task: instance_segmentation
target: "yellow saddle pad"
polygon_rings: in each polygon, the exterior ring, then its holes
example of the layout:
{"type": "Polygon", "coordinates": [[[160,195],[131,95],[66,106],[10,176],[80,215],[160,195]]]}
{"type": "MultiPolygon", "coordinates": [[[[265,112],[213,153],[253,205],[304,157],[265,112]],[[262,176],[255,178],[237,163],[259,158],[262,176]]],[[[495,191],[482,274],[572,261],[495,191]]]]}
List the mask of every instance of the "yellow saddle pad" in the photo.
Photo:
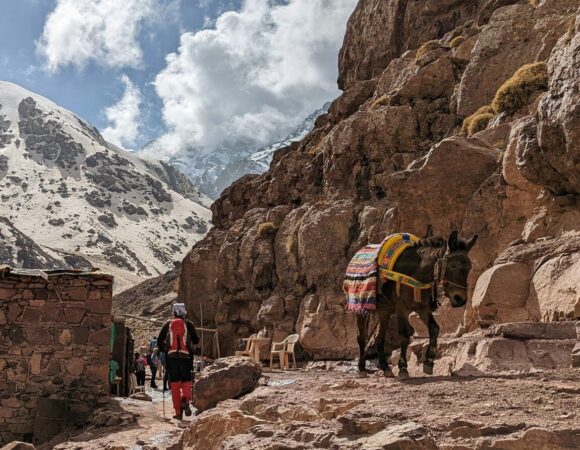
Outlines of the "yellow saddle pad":
{"type": "Polygon", "coordinates": [[[410,233],[397,233],[389,236],[383,240],[381,249],[378,256],[378,264],[381,269],[392,270],[394,267],[398,258],[406,249],[415,245],[420,241],[420,238],[410,233]]]}
{"type": "Polygon", "coordinates": [[[421,302],[421,290],[432,288],[432,283],[426,284],[419,281],[407,275],[402,274],[393,270],[400,255],[408,248],[416,245],[420,240],[420,238],[409,233],[397,233],[387,237],[383,240],[381,248],[378,255],[378,262],[380,278],[390,280],[396,282],[396,295],[400,296],[400,286],[405,285],[414,289],[414,302],[421,302]]]}

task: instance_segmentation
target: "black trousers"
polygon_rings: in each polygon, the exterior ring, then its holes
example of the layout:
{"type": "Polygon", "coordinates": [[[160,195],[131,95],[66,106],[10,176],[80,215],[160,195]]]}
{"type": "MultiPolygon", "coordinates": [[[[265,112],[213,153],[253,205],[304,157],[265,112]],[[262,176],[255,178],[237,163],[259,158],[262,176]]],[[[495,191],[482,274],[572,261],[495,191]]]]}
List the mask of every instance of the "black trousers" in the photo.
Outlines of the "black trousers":
{"type": "Polygon", "coordinates": [[[145,383],[145,371],[140,371],[142,372],[136,372],[136,374],[137,382],[138,386],[143,386],[145,383]]]}
{"type": "Polygon", "coordinates": [[[157,367],[153,365],[150,365],[150,369],[152,377],[151,378],[151,385],[153,388],[156,384],[155,379],[156,379],[157,367]]]}
{"type": "Polygon", "coordinates": [[[163,388],[166,389],[168,388],[168,384],[169,380],[167,368],[166,367],[164,371],[163,384],[163,388]]]}
{"type": "Polygon", "coordinates": [[[192,382],[193,358],[190,357],[186,358],[180,358],[168,356],[166,360],[166,370],[169,378],[169,382],[192,382]]]}

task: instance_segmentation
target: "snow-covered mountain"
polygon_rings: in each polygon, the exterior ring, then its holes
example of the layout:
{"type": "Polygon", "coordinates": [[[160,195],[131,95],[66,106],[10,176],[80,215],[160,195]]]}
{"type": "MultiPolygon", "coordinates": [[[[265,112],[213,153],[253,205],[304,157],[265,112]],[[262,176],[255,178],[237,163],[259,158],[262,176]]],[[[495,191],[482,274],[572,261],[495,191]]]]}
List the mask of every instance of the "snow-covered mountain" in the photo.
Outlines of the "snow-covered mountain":
{"type": "MultiPolygon", "coordinates": [[[[327,112],[331,103],[328,103],[311,114],[284,139],[266,146],[256,148],[252,142],[239,142],[234,145],[221,147],[208,151],[196,151],[196,149],[188,149],[171,158],[170,163],[188,176],[199,191],[211,198],[216,199],[225,188],[244,175],[251,173],[259,174],[264,172],[268,169],[275,151],[301,139],[314,128],[314,123],[317,117],[327,112]]],[[[142,149],[143,154],[159,154],[159,148],[161,144],[157,141],[153,141],[142,149]]]]}
{"type": "Polygon", "coordinates": [[[208,208],[210,200],[195,189],[188,178],[168,164],[140,157],[107,143],[95,128],[73,114],[50,101],[11,83],[0,81],[0,262],[22,267],[75,267],[92,264],[120,276],[119,281],[135,282],[141,277],[163,273],[185,254],[208,230],[211,214],[208,208]]]}

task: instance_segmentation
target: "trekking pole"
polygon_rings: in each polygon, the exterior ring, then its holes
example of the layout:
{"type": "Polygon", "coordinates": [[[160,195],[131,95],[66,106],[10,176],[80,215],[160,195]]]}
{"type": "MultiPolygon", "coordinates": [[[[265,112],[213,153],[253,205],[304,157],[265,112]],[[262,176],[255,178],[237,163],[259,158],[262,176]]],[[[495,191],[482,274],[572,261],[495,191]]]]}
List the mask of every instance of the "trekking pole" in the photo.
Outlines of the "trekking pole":
{"type": "Polygon", "coordinates": [[[166,419],[165,414],[165,386],[163,386],[162,390],[162,394],[163,402],[162,400],[163,406],[163,417],[164,421],[166,419]]]}

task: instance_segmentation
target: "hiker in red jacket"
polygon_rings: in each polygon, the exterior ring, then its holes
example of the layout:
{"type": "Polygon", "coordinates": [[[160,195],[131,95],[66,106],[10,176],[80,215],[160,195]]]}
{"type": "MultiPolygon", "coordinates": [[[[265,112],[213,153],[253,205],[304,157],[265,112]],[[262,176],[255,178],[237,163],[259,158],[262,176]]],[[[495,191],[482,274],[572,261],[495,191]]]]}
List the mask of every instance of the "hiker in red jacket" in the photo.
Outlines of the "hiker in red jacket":
{"type": "Polygon", "coordinates": [[[168,373],[173,405],[176,413],[175,418],[181,420],[184,414],[190,417],[191,411],[189,404],[192,400],[192,379],[193,357],[193,348],[199,341],[194,325],[190,321],[185,319],[186,311],[184,303],[174,303],[173,308],[173,318],[164,324],[157,339],[157,347],[166,354],[166,369],[168,373]]]}

